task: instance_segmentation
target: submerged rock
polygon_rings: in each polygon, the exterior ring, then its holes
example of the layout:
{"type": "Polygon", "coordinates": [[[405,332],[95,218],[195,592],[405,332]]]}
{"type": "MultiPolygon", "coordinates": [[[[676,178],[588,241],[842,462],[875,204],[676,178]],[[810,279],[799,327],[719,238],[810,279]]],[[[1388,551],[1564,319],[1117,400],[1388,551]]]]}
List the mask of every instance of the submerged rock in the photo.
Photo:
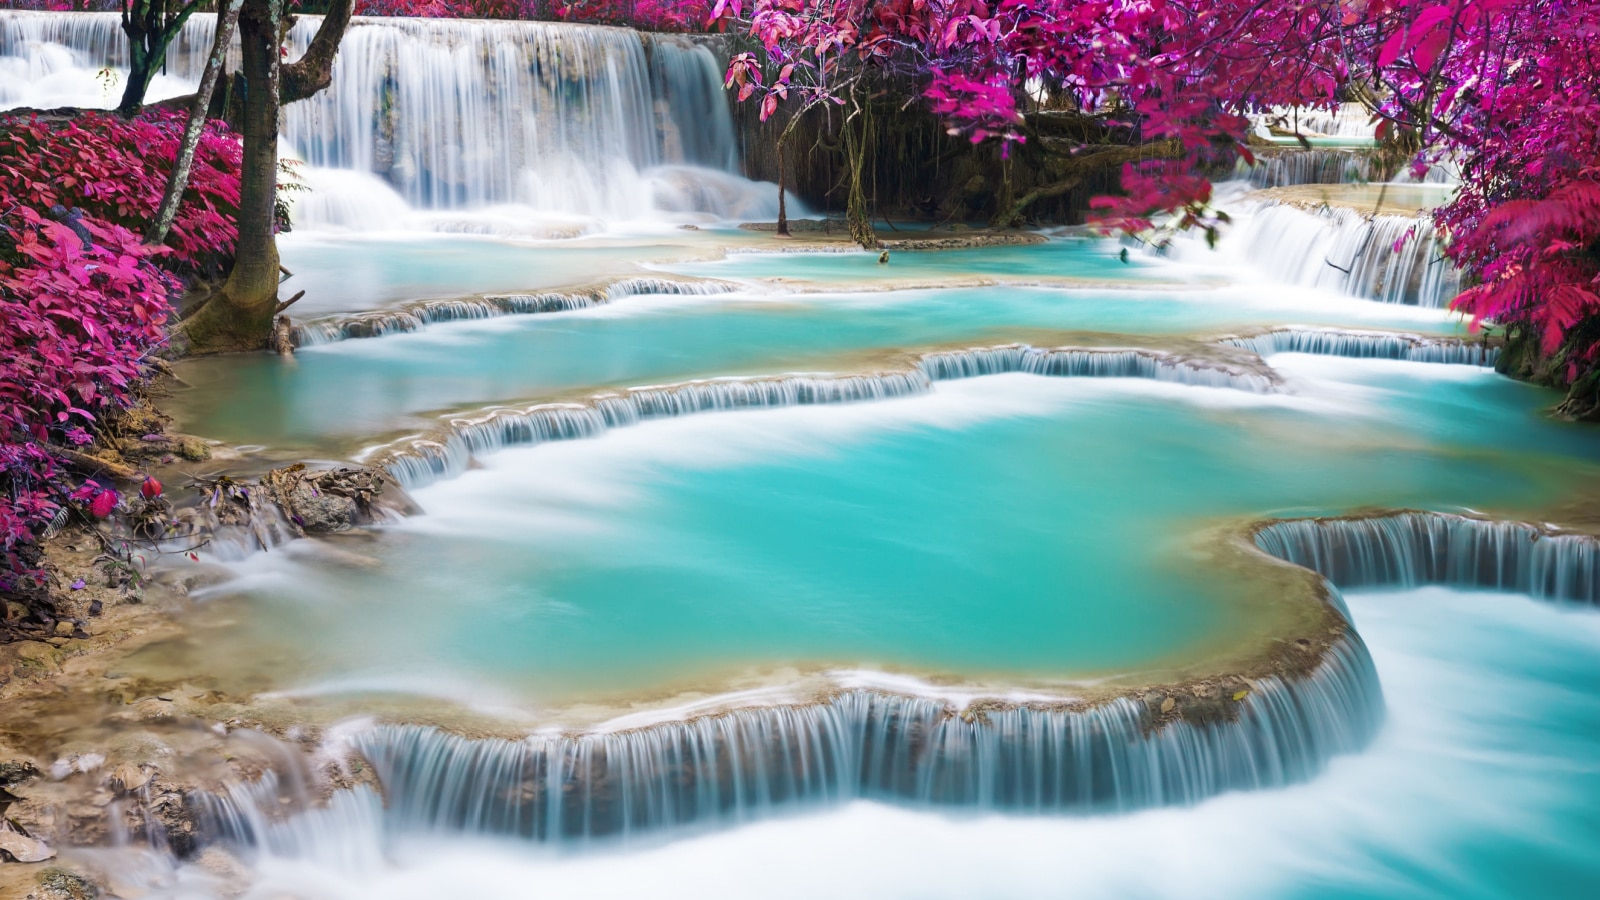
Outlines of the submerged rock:
{"type": "Polygon", "coordinates": [[[40,873],[37,883],[38,887],[27,895],[27,900],[94,900],[100,896],[100,890],[95,884],[83,876],[69,870],[58,868],[50,868],[40,873]]]}

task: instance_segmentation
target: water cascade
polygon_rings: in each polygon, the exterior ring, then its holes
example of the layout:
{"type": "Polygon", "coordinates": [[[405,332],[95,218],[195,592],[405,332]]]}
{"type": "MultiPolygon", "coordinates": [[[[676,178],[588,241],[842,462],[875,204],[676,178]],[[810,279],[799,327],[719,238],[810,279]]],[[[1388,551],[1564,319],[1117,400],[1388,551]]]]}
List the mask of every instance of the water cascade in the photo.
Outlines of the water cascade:
{"type": "MultiPolygon", "coordinates": [[[[310,99],[284,106],[282,133],[288,151],[309,167],[301,173],[313,192],[296,203],[296,224],[363,229],[397,228],[396,213],[431,210],[430,228],[460,231],[516,231],[528,216],[564,215],[619,220],[647,219],[657,213],[706,213],[721,218],[772,216],[776,193],[739,176],[736,137],[721,82],[722,68],[711,48],[682,37],[645,35],[630,29],[514,21],[355,17],[340,47],[331,86],[310,99]],[[501,213],[487,218],[441,215],[443,211],[492,210],[501,213]]],[[[126,49],[117,14],[0,12],[0,73],[0,103],[113,105],[121,91],[107,93],[95,78],[99,68],[126,67],[126,49]],[[52,93],[48,79],[69,77],[74,94],[52,93]]],[[[180,94],[197,82],[214,30],[214,16],[194,15],[168,52],[168,78],[150,98],[180,94]]],[[[288,37],[291,58],[305,51],[321,18],[301,15],[288,37]]]]}
{"type": "Polygon", "coordinates": [[[1257,116],[1262,128],[1269,124],[1288,131],[1298,131],[1299,134],[1373,140],[1376,126],[1369,111],[1360,103],[1346,102],[1332,109],[1308,108],[1277,108],[1269,115],[1257,116]]]}
{"type": "Polygon", "coordinates": [[[1225,338],[1220,342],[1250,350],[1264,357],[1276,353],[1301,353],[1358,358],[1390,359],[1432,363],[1492,366],[1498,359],[1501,348],[1487,343],[1400,333],[1351,331],[1339,329],[1283,328],[1249,336],[1225,338]]]}
{"type": "Polygon", "coordinates": [[[474,298],[421,301],[370,313],[308,321],[296,326],[293,333],[297,346],[308,346],[359,338],[370,338],[417,331],[431,324],[455,321],[483,320],[502,316],[559,312],[590,308],[627,297],[648,296],[700,296],[728,293],[739,288],[730,282],[649,277],[630,277],[617,279],[595,288],[522,294],[491,295],[474,298]]]}
{"type": "Polygon", "coordinates": [[[1278,389],[1278,380],[1269,370],[1257,372],[1239,366],[1142,349],[1035,348],[1021,345],[927,353],[910,369],[858,375],[792,375],[756,378],[728,378],[634,388],[576,403],[541,404],[522,409],[496,409],[477,419],[453,419],[443,435],[407,441],[368,455],[369,462],[384,467],[407,490],[466,470],[474,456],[508,446],[595,437],[608,429],[630,425],[646,419],[740,409],[847,403],[910,396],[930,391],[932,381],[1017,372],[1059,377],[1142,378],[1263,393],[1278,389]]]}
{"type": "Polygon", "coordinates": [[[1242,248],[1248,261],[1277,279],[1293,284],[1330,288],[1352,296],[1392,303],[1441,308],[1460,291],[1460,276],[1443,254],[1444,243],[1427,216],[1366,215],[1354,208],[1326,206],[1307,211],[1288,204],[1272,203],[1255,207],[1228,241],[1242,248]]]}
{"type": "Polygon", "coordinates": [[[1587,535],[1557,533],[1535,525],[1425,512],[1402,512],[1383,516],[1279,521],[1262,526],[1256,532],[1256,544],[1270,554],[1320,573],[1342,588],[1379,587],[1406,588],[1434,584],[1529,594],[1543,599],[1600,605],[1600,541],[1587,535]]]}
{"type": "MultiPolygon", "coordinates": [[[[755,212],[741,207],[751,198],[710,190],[686,194],[683,187],[696,179],[681,166],[735,175],[737,147],[716,60],[708,48],[680,38],[650,39],[632,30],[522,22],[419,19],[356,19],[342,44],[331,87],[312,99],[285,108],[283,135],[310,166],[378,174],[414,208],[455,209],[520,204],[539,211],[623,219],[643,218],[657,208],[698,210],[729,216],[755,212]]],[[[304,16],[290,36],[296,47],[308,44],[318,20],[304,16]]]]}
{"type": "Polygon", "coordinates": [[[1305,184],[1337,184],[1371,181],[1371,168],[1369,156],[1344,149],[1315,148],[1300,150],[1288,150],[1259,154],[1253,166],[1241,159],[1236,164],[1235,177],[1247,180],[1257,188],[1269,188],[1305,184]]]}
{"type": "MultiPolygon", "coordinates": [[[[853,690],[813,703],[745,709],[618,732],[506,740],[471,739],[423,726],[374,725],[342,739],[375,769],[387,801],[383,824],[396,833],[440,831],[508,835],[549,842],[628,836],[682,826],[751,820],[785,808],[871,798],[913,804],[1027,812],[1088,813],[1191,804],[1225,791],[1279,786],[1303,781],[1320,771],[1330,757],[1365,747],[1383,718],[1383,698],[1367,651],[1353,632],[1332,644],[1320,666],[1302,679],[1257,679],[1231,718],[1202,723],[1160,720],[1159,702],[1129,697],[1086,708],[1014,707],[963,712],[936,700],[853,690]]],[[[328,809],[282,823],[265,814],[280,808],[274,780],[206,800],[209,838],[284,852],[308,852],[325,818],[348,824],[377,812],[368,792],[337,799],[328,809]]]]}

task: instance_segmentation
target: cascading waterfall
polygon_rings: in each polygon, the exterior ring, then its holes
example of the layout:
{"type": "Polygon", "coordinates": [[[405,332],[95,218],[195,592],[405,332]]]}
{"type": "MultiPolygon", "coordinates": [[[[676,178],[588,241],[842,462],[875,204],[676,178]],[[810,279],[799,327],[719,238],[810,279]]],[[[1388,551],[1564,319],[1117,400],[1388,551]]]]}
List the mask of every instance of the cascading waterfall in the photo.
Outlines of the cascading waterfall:
{"type": "Polygon", "coordinates": [[[1359,358],[1391,359],[1433,363],[1493,366],[1498,359],[1501,347],[1462,339],[1428,337],[1414,334],[1307,328],[1284,328],[1250,336],[1224,338],[1219,342],[1250,350],[1264,357],[1276,353],[1300,353],[1359,358]]]}
{"type": "MultiPolygon", "coordinates": [[[[381,725],[345,736],[340,751],[354,750],[373,766],[387,800],[380,826],[395,834],[442,831],[513,836],[550,843],[647,834],[678,827],[744,821],[786,809],[866,798],[925,806],[1046,813],[1093,813],[1192,804],[1225,791],[1282,786],[1303,781],[1318,773],[1332,756],[1364,748],[1381,723],[1384,703],[1371,660],[1352,631],[1332,644],[1320,665],[1303,679],[1261,678],[1227,718],[1200,723],[1161,719],[1159,696],[1123,698],[1079,710],[1028,706],[963,713],[940,701],[853,689],[813,703],[743,709],[620,732],[503,740],[470,739],[423,726],[381,725]]],[[[310,814],[283,819],[275,780],[206,799],[207,838],[283,854],[320,853],[318,832],[330,823],[375,830],[373,795],[363,790],[310,814]]],[[[362,838],[346,854],[377,843],[362,838]]]]}
{"type": "MultiPolygon", "coordinates": [[[[648,40],[633,30],[526,22],[419,19],[355,19],[342,44],[331,87],[311,99],[285,108],[283,136],[311,166],[377,174],[414,208],[453,209],[519,204],[541,211],[621,219],[641,218],[661,206],[681,211],[685,203],[681,183],[696,177],[681,170],[665,173],[666,204],[657,204],[654,169],[661,166],[698,167],[725,174],[737,173],[737,146],[715,59],[708,49],[684,39],[648,40]]],[[[699,210],[733,216],[744,199],[706,190],[695,199],[721,204],[699,210]]],[[[304,16],[289,36],[297,50],[308,44],[319,20],[304,16]]]]}
{"type": "Polygon", "coordinates": [[[727,282],[704,280],[692,281],[652,277],[632,277],[618,279],[600,287],[566,291],[495,295],[472,298],[423,301],[370,313],[308,321],[295,327],[293,336],[297,346],[311,346],[350,339],[367,338],[418,331],[431,324],[455,321],[480,320],[505,316],[569,311],[594,307],[628,297],[649,296],[704,296],[734,292],[740,286],[727,282]]]}
{"type": "Polygon", "coordinates": [[[1261,127],[1272,125],[1290,131],[1298,130],[1300,134],[1373,140],[1377,129],[1369,111],[1360,103],[1346,102],[1332,109],[1310,108],[1278,108],[1267,114],[1258,115],[1257,120],[1261,127]]]}
{"type": "Polygon", "coordinates": [[[909,370],[857,375],[793,375],[757,378],[729,378],[634,388],[576,403],[539,404],[525,409],[496,409],[477,419],[454,419],[440,437],[408,440],[399,446],[378,451],[368,457],[408,490],[465,471],[474,456],[510,446],[594,437],[611,428],[628,426],[646,419],[740,409],[847,403],[911,396],[929,391],[933,381],[1017,372],[1058,377],[1139,378],[1263,393],[1278,390],[1278,379],[1269,372],[1247,371],[1241,367],[1140,349],[1035,348],[1022,345],[927,353],[909,370]]]}
{"type": "Polygon", "coordinates": [[[1252,210],[1239,230],[1227,238],[1229,243],[1243,248],[1248,261],[1280,280],[1294,284],[1330,288],[1349,295],[1391,303],[1443,308],[1460,290],[1459,273],[1443,254],[1444,244],[1428,217],[1369,216],[1350,208],[1329,206],[1307,211],[1285,204],[1263,204],[1252,210]]]}
{"type": "MultiPolygon", "coordinates": [[[[17,106],[52,108],[61,106],[112,107],[120,100],[129,63],[127,41],[117,13],[67,13],[0,10],[0,109],[17,106]],[[115,79],[100,73],[103,69],[121,70],[115,79]]],[[[152,101],[192,91],[199,78],[214,35],[214,16],[195,15],[168,48],[166,71],[157,74],[147,95],[152,101]]]]}
{"type": "MultiPolygon", "coordinates": [[[[287,151],[307,164],[302,178],[313,190],[294,201],[297,225],[373,229],[395,228],[411,210],[482,210],[495,207],[614,220],[643,219],[661,211],[750,218],[775,215],[776,192],[739,176],[737,143],[716,57],[709,48],[681,36],[656,37],[622,28],[512,21],[355,17],[340,47],[331,86],[310,99],[284,106],[282,133],[287,151]]],[[[109,91],[95,79],[101,67],[126,68],[126,48],[117,13],[0,13],[0,104],[113,106],[121,90],[109,91]],[[51,77],[68,85],[53,91],[51,77]]],[[[151,99],[181,93],[197,83],[214,31],[214,16],[192,16],[168,52],[168,79],[151,99]]],[[[304,51],[320,23],[320,16],[300,16],[288,37],[291,59],[304,51]]],[[[429,227],[471,231],[498,231],[513,225],[437,218],[429,227]]]]}
{"type": "Polygon", "coordinates": [[[1410,587],[1433,584],[1521,593],[1545,599],[1600,605],[1600,540],[1588,535],[1555,533],[1534,525],[1427,512],[1403,512],[1379,516],[1352,518],[1285,520],[1261,526],[1256,533],[1256,544],[1270,554],[1318,572],[1340,587],[1410,587]]]}
{"type": "Polygon", "coordinates": [[[1269,188],[1305,184],[1337,184],[1371,181],[1371,164],[1368,156],[1346,149],[1318,149],[1275,152],[1258,156],[1253,166],[1241,159],[1236,164],[1235,177],[1248,181],[1257,188],[1269,188]]]}
{"type": "Polygon", "coordinates": [[[1142,378],[1201,386],[1232,388],[1262,393],[1278,390],[1279,380],[1269,371],[1253,371],[1216,361],[1183,357],[1160,351],[1144,349],[1062,348],[1051,349],[1017,345],[935,352],[923,356],[917,365],[932,380],[949,380],[1015,372],[1056,377],[1142,378]]]}
{"type": "Polygon", "coordinates": [[[594,437],[611,428],[627,426],[649,418],[749,408],[842,403],[907,396],[928,391],[928,381],[920,372],[843,376],[793,376],[753,379],[722,379],[661,386],[631,388],[622,393],[597,396],[584,403],[543,404],[524,409],[501,409],[478,419],[457,419],[449,425],[449,434],[440,440],[414,440],[391,452],[380,463],[407,490],[466,470],[473,456],[509,446],[594,437]]]}

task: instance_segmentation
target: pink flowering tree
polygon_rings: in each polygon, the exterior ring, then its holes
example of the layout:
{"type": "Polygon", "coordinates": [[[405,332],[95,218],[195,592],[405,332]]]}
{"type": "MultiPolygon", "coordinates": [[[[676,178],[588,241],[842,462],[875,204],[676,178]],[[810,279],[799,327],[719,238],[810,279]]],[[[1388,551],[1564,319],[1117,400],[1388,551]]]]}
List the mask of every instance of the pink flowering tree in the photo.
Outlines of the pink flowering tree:
{"type": "Polygon", "coordinates": [[[1094,201],[1104,227],[1138,231],[1174,214],[1182,227],[1216,228],[1207,172],[1250,156],[1249,115],[1285,107],[1328,108],[1351,98],[1367,105],[1387,152],[1420,166],[1448,157],[1463,170],[1463,189],[1435,217],[1450,236],[1449,254],[1474,283],[1453,304],[1476,322],[1491,321],[1535,335],[1542,353],[1560,354],[1565,381],[1596,371],[1600,306],[1600,76],[1600,6],[1579,0],[718,0],[712,16],[731,15],[759,47],[731,61],[728,82],[767,117],[798,96],[800,109],[828,103],[856,111],[861,87],[875,77],[917,94],[954,134],[1020,146],[1046,137],[1040,126],[1050,115],[1077,117],[1083,138],[1049,141],[1066,158],[1054,166],[1061,177],[999,211],[997,224],[1015,224],[1030,201],[1077,183],[1091,165],[1121,165],[1121,192],[1094,201]]]}

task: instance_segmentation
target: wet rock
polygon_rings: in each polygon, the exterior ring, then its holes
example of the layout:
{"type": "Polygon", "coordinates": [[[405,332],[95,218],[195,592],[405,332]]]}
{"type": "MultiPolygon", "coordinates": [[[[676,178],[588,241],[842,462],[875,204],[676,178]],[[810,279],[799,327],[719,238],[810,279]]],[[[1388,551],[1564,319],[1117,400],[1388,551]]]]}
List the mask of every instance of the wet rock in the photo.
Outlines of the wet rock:
{"type": "Polygon", "coordinates": [[[164,839],[173,853],[182,858],[192,855],[195,850],[199,825],[196,808],[189,803],[186,789],[157,775],[146,785],[145,792],[147,799],[143,806],[146,821],[145,830],[147,836],[154,830],[164,839]]]}
{"type": "Polygon", "coordinates": [[[153,773],[142,766],[135,765],[131,763],[122,763],[111,774],[111,780],[120,787],[123,792],[131,793],[143,787],[151,780],[153,773]]]}
{"type": "Polygon", "coordinates": [[[61,655],[58,650],[45,643],[38,641],[19,641],[9,646],[10,652],[14,655],[16,668],[19,674],[43,674],[53,671],[60,666],[61,655]]]}
{"type": "Polygon", "coordinates": [[[13,786],[36,778],[41,773],[30,760],[18,758],[0,759],[0,786],[13,786]]]}
{"type": "Polygon", "coordinates": [[[370,520],[373,501],[383,490],[388,478],[379,470],[367,468],[342,468],[326,470],[310,470],[302,463],[269,472],[262,480],[296,528],[305,533],[320,534],[338,533],[370,520]]]}
{"type": "Polygon", "coordinates": [[[0,821],[0,857],[21,863],[32,863],[45,861],[56,856],[55,851],[43,842],[16,829],[7,821],[0,821]]]}
{"type": "Polygon", "coordinates": [[[26,900],[96,900],[100,895],[100,890],[95,884],[77,873],[65,869],[49,868],[40,873],[36,888],[28,894],[26,900]]]}
{"type": "Polygon", "coordinates": [[[180,435],[171,435],[172,448],[178,456],[189,461],[202,461],[210,458],[212,454],[207,444],[203,439],[194,436],[180,435]]]}

